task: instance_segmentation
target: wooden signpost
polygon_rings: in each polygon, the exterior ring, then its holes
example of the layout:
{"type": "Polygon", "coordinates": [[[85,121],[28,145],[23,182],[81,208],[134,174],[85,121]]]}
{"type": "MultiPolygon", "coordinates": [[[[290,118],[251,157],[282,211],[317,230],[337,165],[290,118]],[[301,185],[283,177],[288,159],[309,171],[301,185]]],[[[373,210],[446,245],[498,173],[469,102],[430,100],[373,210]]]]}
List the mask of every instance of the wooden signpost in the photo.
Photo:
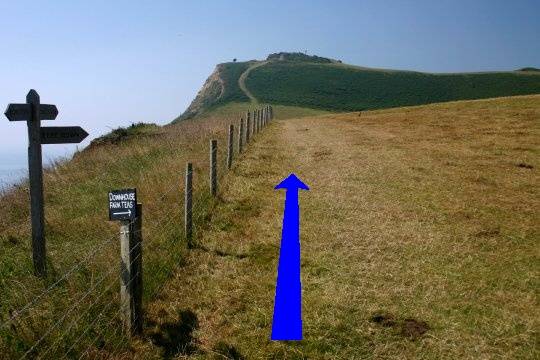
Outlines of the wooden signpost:
{"type": "Polygon", "coordinates": [[[76,126],[74,127],[41,127],[41,144],[56,144],[75,143],[79,143],[88,136],[88,133],[80,127],[76,126]]]}
{"type": "Polygon", "coordinates": [[[44,231],[44,209],[43,186],[42,153],[41,144],[79,143],[89,135],[80,127],[41,127],[41,120],[55,120],[59,112],[55,105],[41,104],[39,94],[34,90],[30,90],[26,97],[26,103],[20,104],[9,104],[4,115],[11,121],[27,121],[29,142],[28,149],[29,177],[31,213],[33,262],[36,275],[42,276],[46,275],[46,251],[44,231]]]}

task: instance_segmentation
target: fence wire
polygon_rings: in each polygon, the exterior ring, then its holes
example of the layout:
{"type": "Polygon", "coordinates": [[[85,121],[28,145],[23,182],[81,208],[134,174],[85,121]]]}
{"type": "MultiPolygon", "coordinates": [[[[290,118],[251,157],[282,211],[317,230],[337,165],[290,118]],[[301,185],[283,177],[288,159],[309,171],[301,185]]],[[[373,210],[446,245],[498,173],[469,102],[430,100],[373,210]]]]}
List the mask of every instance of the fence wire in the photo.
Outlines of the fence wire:
{"type": "MultiPolygon", "coordinates": [[[[30,286],[14,281],[6,281],[2,284],[21,292],[26,289],[26,300],[9,311],[9,315],[0,317],[0,352],[8,358],[30,359],[69,358],[85,358],[100,352],[105,356],[125,351],[129,336],[123,323],[119,291],[120,283],[119,234],[114,232],[114,227],[109,226],[102,229],[80,229],[73,233],[62,233],[60,237],[62,244],[58,249],[62,251],[65,246],[82,243],[81,247],[86,247],[83,255],[78,259],[70,255],[63,259],[68,264],[62,274],[54,274],[52,280],[46,280],[44,289],[39,292],[39,281],[30,286]],[[111,233],[87,247],[88,240],[96,238],[96,233],[111,233]]],[[[152,300],[160,293],[187,253],[186,247],[184,189],[184,164],[177,164],[178,180],[152,196],[151,206],[144,207],[142,223],[143,241],[130,250],[130,254],[142,245],[142,250],[132,261],[132,265],[141,255],[143,259],[143,299],[145,303],[152,300]]],[[[201,132],[208,138],[216,139],[219,143],[215,151],[217,192],[216,196],[212,195],[210,171],[212,167],[208,161],[193,165],[193,188],[191,215],[195,242],[200,238],[201,231],[209,224],[214,206],[219,198],[229,166],[227,161],[229,124],[220,132],[206,129],[201,132]]],[[[232,153],[232,169],[241,154],[238,141],[242,141],[242,153],[248,151],[251,144],[267,123],[262,122],[257,132],[256,118],[251,117],[251,127],[244,121],[243,132],[238,132],[239,121],[234,122],[232,153]]],[[[125,172],[134,172],[134,164],[125,164],[114,169],[112,174],[97,173],[89,187],[97,191],[118,186],[113,180],[125,172]]],[[[89,190],[75,187],[55,171],[50,171],[47,176],[59,181],[66,190],[85,196],[89,190]]],[[[157,181],[154,174],[140,176],[139,182],[157,181]]],[[[137,160],[140,150],[134,149],[128,154],[137,160]]],[[[177,153],[183,153],[183,149],[178,148],[177,153]]],[[[133,279],[123,286],[129,286],[133,279]]],[[[172,140],[170,147],[175,148],[172,140]]]]}

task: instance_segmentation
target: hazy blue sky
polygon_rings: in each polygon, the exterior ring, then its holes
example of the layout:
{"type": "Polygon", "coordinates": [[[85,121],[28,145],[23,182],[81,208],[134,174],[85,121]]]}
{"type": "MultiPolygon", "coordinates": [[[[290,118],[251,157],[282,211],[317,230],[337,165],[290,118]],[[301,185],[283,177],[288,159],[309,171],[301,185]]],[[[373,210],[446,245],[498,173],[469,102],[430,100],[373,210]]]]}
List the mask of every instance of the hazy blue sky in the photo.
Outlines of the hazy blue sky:
{"type": "MultiPolygon", "coordinates": [[[[35,88],[41,94],[42,102],[58,104],[60,114],[54,125],[82,125],[94,137],[115,127],[141,121],[167,123],[183,111],[217,63],[232,60],[263,59],[268,53],[280,51],[301,51],[340,59],[347,63],[368,66],[438,72],[495,70],[511,70],[526,66],[540,66],[540,0],[443,0],[273,1],[75,1],[48,1],[0,0],[0,43],[2,47],[0,59],[0,106],[4,107],[10,102],[23,102],[28,89],[35,88]]],[[[0,123],[0,169],[24,163],[26,148],[26,128],[24,123],[10,123],[2,116],[0,123]]],[[[46,158],[67,150],[66,146],[48,145],[45,150],[46,158]]]]}

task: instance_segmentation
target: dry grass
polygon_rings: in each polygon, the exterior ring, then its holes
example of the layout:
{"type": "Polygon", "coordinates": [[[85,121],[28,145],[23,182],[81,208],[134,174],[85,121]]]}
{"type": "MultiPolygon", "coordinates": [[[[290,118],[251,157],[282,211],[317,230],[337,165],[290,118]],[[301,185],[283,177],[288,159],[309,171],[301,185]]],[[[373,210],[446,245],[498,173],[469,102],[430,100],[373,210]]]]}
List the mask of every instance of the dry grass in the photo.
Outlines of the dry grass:
{"type": "Polygon", "coordinates": [[[538,345],[539,183],[540,96],[485,100],[282,121],[271,125],[226,180],[228,185],[201,239],[203,247],[192,252],[157,301],[148,305],[149,326],[146,334],[154,341],[139,341],[134,354],[145,359],[164,355],[179,358],[314,359],[406,358],[533,359],[540,357],[538,345]],[[312,189],[301,194],[302,220],[302,264],[305,340],[297,343],[269,341],[283,198],[283,193],[271,190],[279,180],[294,170],[312,189]]]}
{"type": "MultiPolygon", "coordinates": [[[[203,193],[207,182],[208,139],[215,137],[222,139],[230,118],[218,117],[179,124],[117,146],[95,148],[50,172],[46,176],[47,216],[50,262],[55,270],[45,284],[50,284],[92,249],[118,232],[117,224],[106,222],[106,192],[113,188],[137,186],[145,209],[144,231],[145,310],[147,314],[144,337],[128,345],[120,334],[117,316],[110,322],[97,322],[71,357],[87,349],[87,358],[149,359],[168,358],[264,359],[457,358],[538,358],[538,299],[539,181],[540,95],[494,100],[462,102],[381,111],[322,116],[275,122],[260,135],[222,182],[221,200],[215,204],[202,199],[197,225],[198,247],[188,253],[181,240],[183,171],[186,161],[194,161],[196,187],[203,193]],[[301,194],[302,220],[302,264],[305,340],[297,343],[273,342],[269,340],[284,193],[273,191],[273,186],[290,172],[296,172],[312,189],[301,194]],[[64,199],[81,199],[65,206],[64,199]]],[[[32,277],[29,258],[26,187],[2,197],[0,205],[0,282],[2,319],[42,290],[44,284],[32,277]]],[[[104,270],[111,270],[109,301],[117,295],[117,245],[115,240],[102,249],[93,262],[61,284],[57,291],[14,328],[0,331],[0,350],[5,354],[24,352],[83,292],[96,283],[104,270]]],[[[61,339],[52,354],[62,354],[94,318],[100,319],[101,306],[89,308],[95,294],[75,309],[84,319],[68,316],[68,324],[75,323],[73,334],[54,333],[46,347],[61,339]]]]}
{"type": "Polygon", "coordinates": [[[164,282],[177,266],[181,265],[185,250],[183,231],[183,187],[186,162],[194,162],[195,222],[203,222],[211,206],[208,196],[208,145],[211,138],[218,139],[219,172],[223,174],[225,167],[225,135],[229,123],[238,121],[238,117],[219,116],[153,129],[115,145],[96,146],[77,154],[72,161],[59,164],[45,173],[47,260],[50,268],[47,279],[41,280],[33,276],[29,240],[30,236],[29,221],[28,186],[24,183],[16,189],[3,195],[0,204],[0,290],[2,294],[0,301],[0,350],[9,357],[17,358],[31,348],[55,323],[60,322],[28,356],[50,358],[67,351],[73,344],[78,343],[69,356],[74,356],[87,348],[92,340],[98,339],[97,346],[111,352],[126,345],[119,329],[118,297],[119,265],[118,223],[108,222],[107,192],[113,189],[136,187],[143,209],[145,300],[156,296],[164,282]],[[51,290],[26,312],[17,315],[18,311],[52,285],[51,290]],[[4,326],[4,322],[11,316],[16,316],[17,320],[4,326]],[[64,274],[75,266],[75,270],[64,279],[64,274]],[[103,319],[92,323],[100,315],[103,319]]]}

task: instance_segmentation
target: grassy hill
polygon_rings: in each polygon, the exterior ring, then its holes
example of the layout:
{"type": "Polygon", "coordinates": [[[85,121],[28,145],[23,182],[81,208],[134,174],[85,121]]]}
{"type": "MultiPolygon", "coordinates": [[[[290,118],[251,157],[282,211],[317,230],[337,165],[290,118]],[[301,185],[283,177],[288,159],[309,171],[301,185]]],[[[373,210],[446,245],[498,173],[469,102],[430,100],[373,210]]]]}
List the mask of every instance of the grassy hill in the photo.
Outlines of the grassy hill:
{"type": "Polygon", "coordinates": [[[537,359],[536,341],[538,238],[538,167],[540,95],[339,114],[276,105],[275,110],[281,119],[303,114],[304,118],[274,122],[259,135],[226,175],[224,157],[228,124],[237,122],[242,103],[229,103],[199,118],[163,127],[143,123],[111,133],[67,162],[52,167],[45,173],[46,221],[49,273],[45,280],[33,277],[29,245],[28,188],[26,182],[0,197],[0,353],[7,358],[80,358],[140,358],[325,359],[365,357],[402,359],[478,358],[537,359]],[[273,186],[293,169],[312,189],[301,195],[305,340],[298,343],[269,342],[278,245],[284,194],[273,191],[273,186]],[[130,341],[123,335],[119,311],[119,224],[107,221],[107,191],[135,186],[144,208],[143,233],[144,310],[146,315],[143,337],[130,341]],[[194,162],[196,249],[186,250],[182,225],[183,177],[187,161],[194,162]],[[217,138],[221,192],[217,200],[208,197],[208,140],[217,138]]]}
{"type": "Polygon", "coordinates": [[[215,72],[210,76],[192,104],[177,120],[190,118],[215,109],[230,102],[247,103],[249,99],[238,84],[243,72],[250,71],[243,84],[258,102],[332,111],[354,111],[416,105],[459,100],[478,99],[540,93],[540,74],[532,68],[526,68],[513,72],[460,73],[452,74],[436,74],[416,72],[365,68],[343,64],[337,60],[305,55],[300,53],[279,53],[270,55],[265,62],[256,61],[227,63],[218,65],[215,72]]]}

